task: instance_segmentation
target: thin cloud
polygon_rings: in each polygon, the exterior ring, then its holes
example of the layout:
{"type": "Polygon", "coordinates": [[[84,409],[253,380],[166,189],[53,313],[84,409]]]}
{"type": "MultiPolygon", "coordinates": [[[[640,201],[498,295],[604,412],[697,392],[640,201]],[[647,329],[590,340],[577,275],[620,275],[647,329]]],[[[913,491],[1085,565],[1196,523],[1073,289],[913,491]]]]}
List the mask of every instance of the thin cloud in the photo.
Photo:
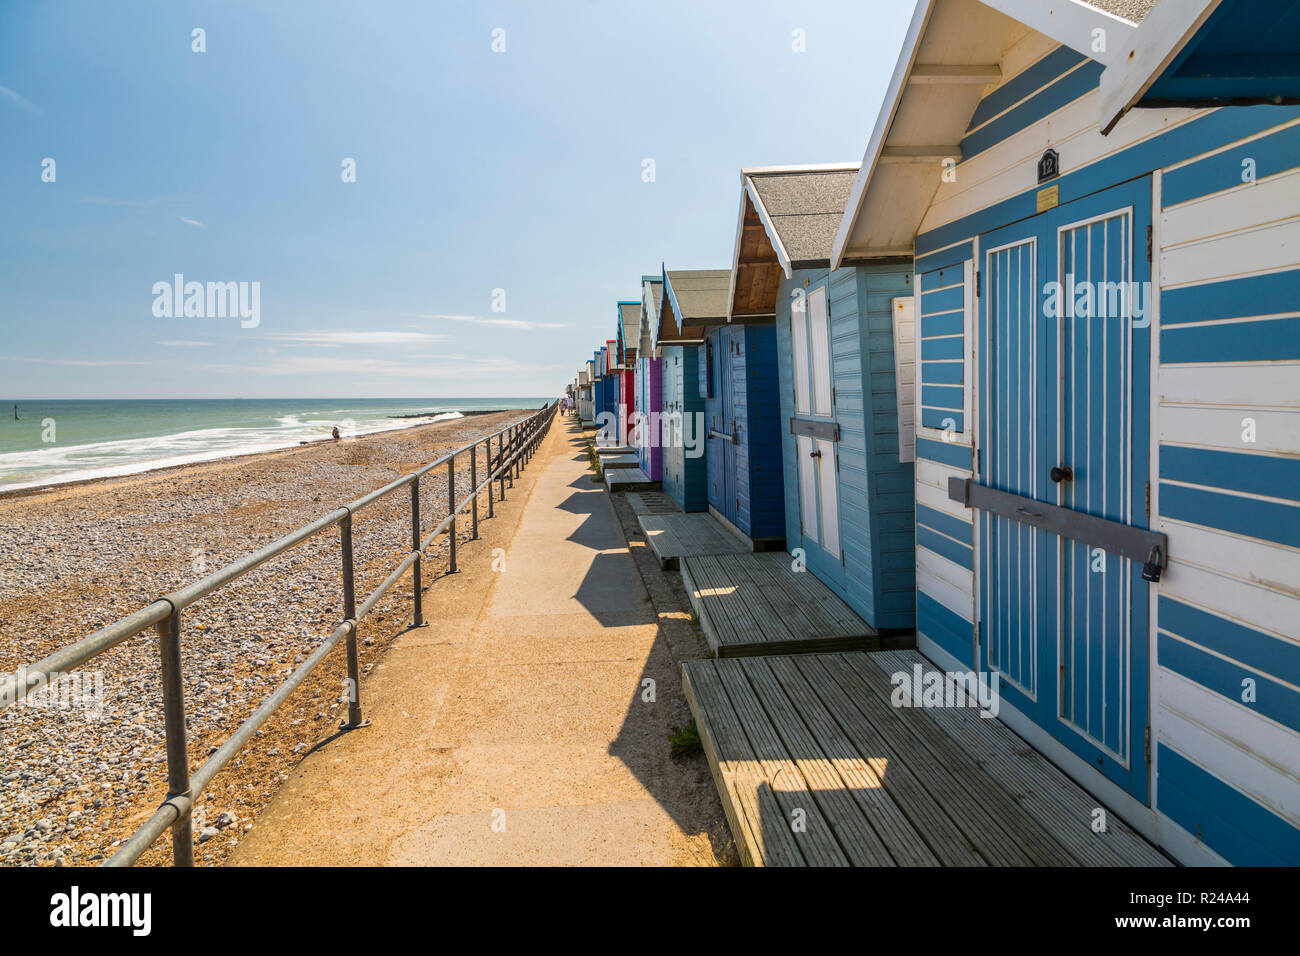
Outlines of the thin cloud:
{"type": "Polygon", "coordinates": [[[184,340],[163,340],[154,342],[155,345],[170,347],[208,347],[216,344],[208,341],[184,340]]]}
{"type": "Polygon", "coordinates": [[[179,217],[180,221],[186,224],[200,228],[205,230],[206,226],[201,222],[194,219],[181,216],[183,217],[179,217]]]}
{"type": "MultiPolygon", "coordinates": [[[[239,367],[238,371],[268,376],[321,375],[340,373],[356,378],[365,377],[395,379],[412,379],[426,381],[434,370],[441,376],[455,376],[465,374],[499,380],[502,374],[519,374],[565,367],[558,365],[541,365],[500,358],[472,359],[458,359],[452,356],[445,357],[443,365],[435,367],[424,361],[414,364],[384,359],[363,359],[351,357],[319,356],[295,356],[276,360],[270,364],[258,367],[239,367]]],[[[210,365],[205,367],[213,370],[226,369],[227,366],[210,365]]]]}
{"type": "Polygon", "coordinates": [[[375,345],[396,345],[437,342],[446,339],[444,335],[421,332],[412,332],[373,330],[366,331],[313,331],[298,333],[275,333],[271,337],[280,341],[329,347],[375,345]]]}
{"type": "Polygon", "coordinates": [[[482,317],[471,315],[445,314],[405,314],[409,317],[415,318],[450,321],[531,331],[535,330],[556,329],[569,327],[563,323],[535,322],[524,320],[482,317]]]}
{"type": "Polygon", "coordinates": [[[153,197],[141,199],[123,199],[111,197],[95,196],[83,196],[77,200],[84,204],[141,209],[152,209],[161,204],[172,201],[170,197],[153,197]]]}
{"type": "Polygon", "coordinates": [[[19,356],[1,355],[0,360],[62,366],[87,367],[147,366],[157,364],[153,362],[120,360],[92,360],[50,359],[19,356]]]}
{"type": "Polygon", "coordinates": [[[43,115],[41,109],[10,88],[0,86],[0,100],[7,100],[22,109],[37,115],[43,115]]]}

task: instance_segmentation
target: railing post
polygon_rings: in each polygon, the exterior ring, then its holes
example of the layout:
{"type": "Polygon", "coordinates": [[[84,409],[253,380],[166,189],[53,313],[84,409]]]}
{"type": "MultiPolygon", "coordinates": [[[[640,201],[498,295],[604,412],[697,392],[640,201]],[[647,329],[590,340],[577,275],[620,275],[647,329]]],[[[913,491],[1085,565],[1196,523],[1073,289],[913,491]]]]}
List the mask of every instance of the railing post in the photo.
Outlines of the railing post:
{"type": "Polygon", "coordinates": [[[517,466],[516,446],[517,442],[517,426],[512,426],[510,442],[511,455],[510,462],[507,468],[510,480],[509,487],[513,489],[515,473],[517,466]]]}
{"type": "MultiPolygon", "coordinates": [[[[168,767],[168,798],[190,795],[190,779],[188,763],[184,699],[181,665],[180,628],[181,611],[173,610],[172,614],[156,626],[159,643],[167,763],[168,767]]],[[[191,810],[172,823],[173,861],[176,866],[193,867],[192,806],[191,810]]]]}
{"type": "MultiPolygon", "coordinates": [[[[422,602],[422,555],[417,555],[412,567],[413,581],[413,626],[420,627],[424,625],[424,620],[422,602]]],[[[411,485],[412,551],[420,552],[421,523],[420,518],[419,484],[418,475],[411,485]]]]}
{"type": "Polygon", "coordinates": [[[486,438],[485,457],[485,462],[488,474],[487,490],[488,492],[488,519],[494,518],[494,510],[492,480],[491,435],[486,438]]]}
{"type": "Polygon", "coordinates": [[[448,504],[450,520],[448,532],[449,536],[449,573],[457,572],[456,548],[457,524],[455,515],[456,505],[455,482],[455,456],[454,452],[448,462],[448,504]]]}
{"type": "Polygon", "coordinates": [[[346,642],[348,715],[346,721],[340,723],[341,728],[354,729],[364,725],[359,699],[359,672],[353,555],[352,518],[350,513],[340,522],[340,530],[343,588],[343,607],[345,620],[351,622],[346,642]]]}
{"type": "Polygon", "coordinates": [[[498,434],[498,454],[497,469],[499,473],[500,491],[500,497],[503,502],[506,496],[505,450],[505,432],[498,434]]]}
{"type": "Polygon", "coordinates": [[[479,495],[477,479],[477,451],[478,443],[471,444],[471,459],[470,468],[472,503],[471,507],[472,523],[472,539],[477,540],[479,536],[478,529],[478,501],[479,495]]]}

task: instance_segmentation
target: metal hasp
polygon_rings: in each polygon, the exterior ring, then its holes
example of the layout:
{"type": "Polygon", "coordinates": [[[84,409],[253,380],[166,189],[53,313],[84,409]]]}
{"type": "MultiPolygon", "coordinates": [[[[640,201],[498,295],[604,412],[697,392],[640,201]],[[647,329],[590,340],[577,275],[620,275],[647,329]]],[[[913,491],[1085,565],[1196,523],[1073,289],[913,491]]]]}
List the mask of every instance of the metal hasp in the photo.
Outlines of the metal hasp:
{"type": "Polygon", "coordinates": [[[797,436],[803,436],[835,442],[839,442],[839,424],[835,422],[812,421],[796,418],[790,418],[790,432],[797,436]]]}
{"type": "Polygon", "coordinates": [[[1098,548],[1144,565],[1143,576],[1148,580],[1159,580],[1159,572],[1166,566],[1168,552],[1167,535],[988,487],[966,478],[950,477],[948,481],[948,497],[969,507],[1011,519],[1098,548]]]}

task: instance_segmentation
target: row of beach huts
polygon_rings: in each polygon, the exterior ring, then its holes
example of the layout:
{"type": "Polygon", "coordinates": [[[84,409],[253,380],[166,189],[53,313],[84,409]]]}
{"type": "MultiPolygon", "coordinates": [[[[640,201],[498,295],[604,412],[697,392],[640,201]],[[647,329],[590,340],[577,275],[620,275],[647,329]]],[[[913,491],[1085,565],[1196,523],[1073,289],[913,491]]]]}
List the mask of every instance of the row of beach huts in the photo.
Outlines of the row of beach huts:
{"type": "Polygon", "coordinates": [[[569,387],[580,420],[595,431],[609,489],[626,492],[662,562],[677,565],[717,658],[687,668],[693,703],[742,854],[752,861],[963,862],[949,844],[965,841],[982,862],[1024,862],[1003,845],[1061,847],[1066,861],[1268,865],[1300,864],[1300,105],[1300,2],[1281,0],[919,0],[862,162],[742,169],[731,261],[666,263],[634,285],[569,387]],[[892,722],[865,701],[901,670],[997,679],[997,722],[945,710],[892,722]],[[759,783],[747,797],[734,769],[746,760],[787,762],[829,825],[823,847],[788,837],[784,790],[759,783]],[[855,796],[879,786],[901,822],[882,827],[877,806],[852,827],[835,822],[837,786],[855,796]],[[862,756],[865,778],[816,782],[808,760],[862,756]],[[960,791],[985,809],[952,810],[960,791]]]}

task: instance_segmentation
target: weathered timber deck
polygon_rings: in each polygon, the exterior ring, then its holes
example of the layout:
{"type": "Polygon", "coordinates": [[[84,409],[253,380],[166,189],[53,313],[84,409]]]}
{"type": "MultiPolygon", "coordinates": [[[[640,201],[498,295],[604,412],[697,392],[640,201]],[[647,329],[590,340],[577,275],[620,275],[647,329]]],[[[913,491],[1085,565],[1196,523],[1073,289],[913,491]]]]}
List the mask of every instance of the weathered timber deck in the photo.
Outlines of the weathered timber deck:
{"type": "Polygon", "coordinates": [[[679,562],[684,585],[709,645],[721,657],[843,650],[874,650],[880,647],[879,635],[811,573],[793,571],[788,553],[751,553],[683,556],[679,562]]]}
{"type": "Polygon", "coordinates": [[[681,514],[681,508],[664,491],[656,489],[646,489],[638,492],[630,492],[626,495],[626,499],[634,514],[640,516],[644,515],[681,514]]]}
{"type": "Polygon", "coordinates": [[[894,707],[890,675],[920,664],[927,673],[935,668],[913,650],[871,653],[856,652],[688,661],[683,666],[685,689],[739,853],[750,865],[1168,866],[1170,861],[1109,811],[1104,833],[1092,829],[1099,803],[998,720],[980,716],[975,707],[927,708],[894,707]]]}
{"type": "Polygon", "coordinates": [[[640,470],[640,460],[636,454],[602,454],[597,451],[602,468],[606,470],[617,469],[635,469],[640,470]]]}
{"type": "Polygon", "coordinates": [[[665,569],[678,568],[679,558],[691,556],[744,553],[748,550],[745,544],[707,513],[679,513],[673,514],[656,514],[640,516],[638,520],[648,543],[665,569]]]}
{"type": "Polygon", "coordinates": [[[598,456],[627,455],[636,455],[636,449],[626,446],[605,446],[597,442],[595,446],[595,451],[598,456]]]}
{"type": "Polygon", "coordinates": [[[639,467],[625,468],[610,468],[606,463],[602,462],[604,469],[604,482],[607,490],[613,493],[624,491],[657,488],[660,483],[652,480],[639,467]]]}

